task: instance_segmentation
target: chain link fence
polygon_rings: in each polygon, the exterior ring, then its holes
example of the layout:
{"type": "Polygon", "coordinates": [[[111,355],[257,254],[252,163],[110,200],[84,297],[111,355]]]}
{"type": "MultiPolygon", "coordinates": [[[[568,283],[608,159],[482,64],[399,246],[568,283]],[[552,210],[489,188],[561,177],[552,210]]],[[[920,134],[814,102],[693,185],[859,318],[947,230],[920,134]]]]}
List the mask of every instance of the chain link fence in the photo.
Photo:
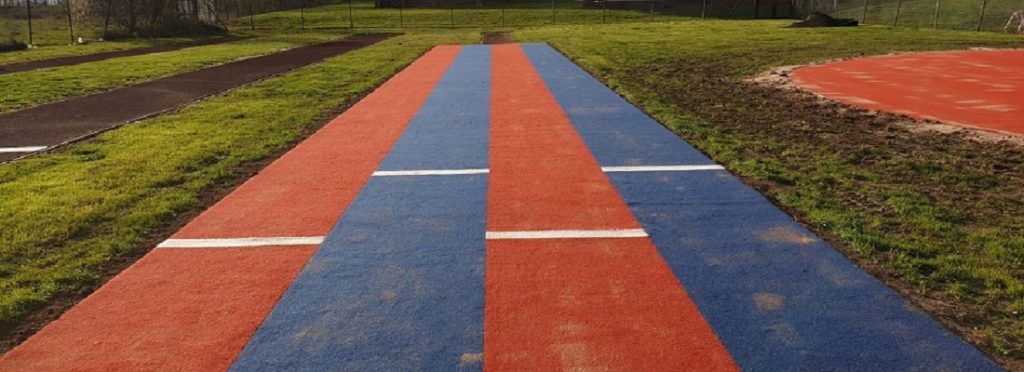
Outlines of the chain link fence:
{"type": "Polygon", "coordinates": [[[874,24],[926,28],[985,31],[1010,32],[1018,33],[1024,19],[1024,0],[798,0],[797,5],[801,13],[818,12],[824,13],[837,17],[856,19],[866,24],[874,24]]]}
{"type": "Polygon", "coordinates": [[[384,0],[366,1],[338,0],[0,0],[0,46],[21,44],[54,45],[74,43],[79,39],[114,38],[128,36],[162,36],[194,34],[218,28],[243,29],[455,27],[502,27],[564,24],[660,21],[684,17],[736,19],[774,18],[799,18],[816,11],[837,17],[856,19],[866,24],[983,31],[1014,31],[1024,20],[1024,0],[546,0],[384,0]]]}

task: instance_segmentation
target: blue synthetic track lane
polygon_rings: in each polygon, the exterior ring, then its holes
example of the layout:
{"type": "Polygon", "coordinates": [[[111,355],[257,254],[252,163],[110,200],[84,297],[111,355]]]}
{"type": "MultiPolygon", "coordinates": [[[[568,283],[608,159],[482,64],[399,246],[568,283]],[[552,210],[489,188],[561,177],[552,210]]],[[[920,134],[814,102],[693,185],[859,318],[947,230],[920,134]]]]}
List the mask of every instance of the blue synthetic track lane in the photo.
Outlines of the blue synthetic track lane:
{"type": "MultiPolygon", "coordinates": [[[[402,370],[480,370],[483,347],[484,243],[487,199],[487,175],[372,177],[233,365],[233,370],[309,370],[397,371],[402,370]]],[[[473,168],[487,168],[488,124],[490,82],[490,50],[485,46],[465,46],[383,163],[379,170],[407,170],[473,168]]]]}
{"type": "MultiPolygon", "coordinates": [[[[609,177],[741,369],[761,371],[790,370],[1000,370],[992,361],[906,302],[898,294],[856,266],[727,171],[609,173],[609,177]]],[[[602,166],[641,165],[683,165],[710,164],[708,159],[547,45],[531,44],[522,46],[580,134],[602,166]]]]}

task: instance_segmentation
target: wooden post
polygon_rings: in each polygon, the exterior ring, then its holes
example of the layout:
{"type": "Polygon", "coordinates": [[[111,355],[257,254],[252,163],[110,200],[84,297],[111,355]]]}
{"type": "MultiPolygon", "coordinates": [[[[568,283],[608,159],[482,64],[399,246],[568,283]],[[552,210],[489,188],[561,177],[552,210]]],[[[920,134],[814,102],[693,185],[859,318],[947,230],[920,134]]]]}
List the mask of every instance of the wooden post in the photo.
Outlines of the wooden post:
{"type": "Polygon", "coordinates": [[[866,23],[866,17],[868,9],[868,1],[870,0],[864,0],[863,14],[861,19],[861,23],[863,24],[866,23]]]}
{"type": "Polygon", "coordinates": [[[348,11],[349,25],[349,29],[354,28],[353,14],[352,5],[352,0],[348,0],[348,11]]]}
{"type": "Polygon", "coordinates": [[[551,0],[552,21],[553,25],[554,24],[557,22],[556,19],[555,0],[551,0]]]}
{"type": "Polygon", "coordinates": [[[940,1],[942,0],[936,0],[935,5],[935,7],[933,17],[933,29],[937,29],[937,24],[940,8],[940,1]]]}
{"type": "Polygon", "coordinates": [[[75,44],[72,16],[70,2],[72,0],[65,0],[66,9],[67,15],[67,20],[70,38],[70,43],[75,44]]]}
{"type": "Polygon", "coordinates": [[[986,12],[987,4],[988,0],[983,0],[982,6],[976,31],[981,31],[985,13],[986,12]]]}
{"type": "Polygon", "coordinates": [[[28,47],[31,48],[32,46],[32,0],[25,0],[25,7],[28,12],[28,47]]]}
{"type": "Polygon", "coordinates": [[[902,0],[897,0],[897,4],[895,16],[893,24],[893,26],[897,26],[900,14],[902,0]]]}

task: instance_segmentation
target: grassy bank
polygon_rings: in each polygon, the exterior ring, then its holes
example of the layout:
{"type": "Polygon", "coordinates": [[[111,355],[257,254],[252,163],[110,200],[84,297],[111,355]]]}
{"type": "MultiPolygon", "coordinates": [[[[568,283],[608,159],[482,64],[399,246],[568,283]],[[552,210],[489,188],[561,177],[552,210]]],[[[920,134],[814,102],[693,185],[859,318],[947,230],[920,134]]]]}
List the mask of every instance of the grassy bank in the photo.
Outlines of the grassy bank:
{"type": "Polygon", "coordinates": [[[315,34],[309,33],[251,38],[222,44],[194,47],[175,51],[112,59],[64,67],[50,68],[0,75],[0,91],[5,92],[0,98],[0,112],[8,111],[110,89],[245,58],[261,55],[343,36],[338,34],[315,34]]]}
{"type": "Polygon", "coordinates": [[[265,158],[294,142],[298,137],[322,124],[322,115],[370,90],[435,44],[475,42],[479,34],[462,32],[402,36],[227,93],[171,114],[153,118],[112,131],[65,151],[0,166],[0,256],[0,329],[9,330],[28,314],[60,296],[86,289],[100,279],[105,266],[143,242],[150,232],[175,220],[177,216],[197,207],[201,193],[227,180],[238,180],[236,170],[241,165],[265,158]]]}
{"type": "Polygon", "coordinates": [[[515,34],[522,40],[549,41],[631,100],[824,235],[833,237],[851,255],[900,288],[908,289],[923,303],[933,301],[941,305],[929,307],[975,341],[1019,368],[1024,357],[1024,236],[1024,154],[1019,147],[1004,143],[976,143],[951,135],[910,132],[893,117],[876,118],[861,112],[842,112],[809,97],[746,83],[742,80],[767,68],[833,58],[914,50],[955,49],[977,46],[1024,46],[1020,38],[993,34],[866,27],[850,29],[790,29],[775,21],[714,21],[647,25],[554,27],[522,30],[515,34]]]}

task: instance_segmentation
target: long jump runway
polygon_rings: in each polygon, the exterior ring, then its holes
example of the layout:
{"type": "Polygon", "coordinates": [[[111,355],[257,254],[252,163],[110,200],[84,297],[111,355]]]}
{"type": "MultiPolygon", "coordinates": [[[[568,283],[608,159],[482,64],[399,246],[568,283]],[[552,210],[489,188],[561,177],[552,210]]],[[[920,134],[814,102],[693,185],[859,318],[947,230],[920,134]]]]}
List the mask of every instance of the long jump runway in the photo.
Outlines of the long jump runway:
{"type": "Polygon", "coordinates": [[[999,370],[998,366],[851,262],[748,187],[545,44],[510,44],[491,46],[438,46],[257,175],[50,325],[0,359],[0,370],[232,370],[237,371],[320,370],[672,371],[695,370],[999,370]]]}

